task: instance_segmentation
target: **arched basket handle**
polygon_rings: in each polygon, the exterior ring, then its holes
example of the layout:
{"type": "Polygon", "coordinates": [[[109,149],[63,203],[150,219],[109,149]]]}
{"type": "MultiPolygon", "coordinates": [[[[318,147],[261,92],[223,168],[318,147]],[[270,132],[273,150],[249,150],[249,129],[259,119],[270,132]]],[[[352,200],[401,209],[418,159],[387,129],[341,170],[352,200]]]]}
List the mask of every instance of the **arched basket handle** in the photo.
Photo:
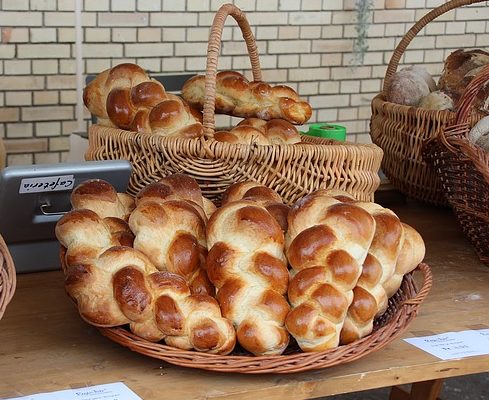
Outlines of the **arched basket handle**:
{"type": "Polygon", "coordinates": [[[208,44],[208,49],[205,80],[205,94],[203,110],[203,126],[205,138],[213,138],[215,127],[215,108],[216,86],[216,79],[218,58],[221,45],[221,40],[224,23],[229,15],[235,19],[241,29],[247,48],[251,64],[254,81],[261,81],[262,79],[259,57],[255,39],[245,15],[243,11],[232,4],[225,4],[220,7],[215,16],[212,24],[208,44]]]}
{"type": "Polygon", "coordinates": [[[388,87],[389,81],[392,76],[397,70],[401,58],[409,44],[424,27],[430,22],[451,10],[459,7],[476,3],[484,2],[486,0],[451,0],[432,10],[415,23],[411,28],[404,36],[395,49],[387,68],[383,85],[383,91],[385,92],[388,87]]]}
{"type": "Polygon", "coordinates": [[[481,89],[487,84],[489,84],[489,65],[482,68],[477,74],[470,82],[467,86],[462,95],[459,101],[455,119],[455,124],[460,125],[458,124],[469,123],[470,117],[473,111],[473,106],[477,96],[481,89]]]}

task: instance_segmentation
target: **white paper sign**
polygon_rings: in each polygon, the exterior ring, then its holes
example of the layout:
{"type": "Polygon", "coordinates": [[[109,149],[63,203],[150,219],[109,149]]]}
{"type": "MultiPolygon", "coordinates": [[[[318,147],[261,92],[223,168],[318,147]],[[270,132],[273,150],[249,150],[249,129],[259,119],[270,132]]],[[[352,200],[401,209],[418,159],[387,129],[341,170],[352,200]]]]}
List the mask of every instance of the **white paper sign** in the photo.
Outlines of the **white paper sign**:
{"type": "Polygon", "coordinates": [[[74,180],[74,175],[64,175],[62,176],[54,176],[46,177],[28,178],[22,179],[19,189],[19,194],[28,193],[49,192],[58,191],[69,190],[73,188],[75,179],[74,180]]]}
{"type": "Polygon", "coordinates": [[[422,337],[403,339],[407,342],[443,360],[448,360],[474,356],[489,354],[489,329],[481,330],[470,330],[458,332],[449,332],[437,335],[422,337]]]}
{"type": "Polygon", "coordinates": [[[117,383],[106,384],[86,387],[82,388],[65,390],[47,393],[43,393],[31,395],[30,396],[18,397],[11,400],[142,400],[142,398],[137,395],[121,382],[115,382],[117,383]]]}

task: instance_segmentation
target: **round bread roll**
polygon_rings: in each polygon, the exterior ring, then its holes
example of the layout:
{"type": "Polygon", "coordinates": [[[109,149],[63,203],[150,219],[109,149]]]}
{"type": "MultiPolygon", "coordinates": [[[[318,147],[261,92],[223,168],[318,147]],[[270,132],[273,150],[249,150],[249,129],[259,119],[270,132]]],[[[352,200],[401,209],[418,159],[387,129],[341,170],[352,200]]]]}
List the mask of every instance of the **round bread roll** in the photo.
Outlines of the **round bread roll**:
{"type": "Polygon", "coordinates": [[[453,110],[454,106],[452,98],[447,94],[441,91],[435,91],[422,98],[418,107],[430,110],[453,110]]]}
{"type": "Polygon", "coordinates": [[[488,116],[481,119],[471,130],[468,135],[468,140],[484,149],[489,151],[489,116],[488,116]]]}
{"type": "Polygon", "coordinates": [[[422,99],[430,93],[430,85],[424,73],[421,73],[419,68],[414,69],[412,68],[404,68],[393,75],[386,92],[386,97],[387,101],[399,104],[411,106],[417,106],[422,99]]]}

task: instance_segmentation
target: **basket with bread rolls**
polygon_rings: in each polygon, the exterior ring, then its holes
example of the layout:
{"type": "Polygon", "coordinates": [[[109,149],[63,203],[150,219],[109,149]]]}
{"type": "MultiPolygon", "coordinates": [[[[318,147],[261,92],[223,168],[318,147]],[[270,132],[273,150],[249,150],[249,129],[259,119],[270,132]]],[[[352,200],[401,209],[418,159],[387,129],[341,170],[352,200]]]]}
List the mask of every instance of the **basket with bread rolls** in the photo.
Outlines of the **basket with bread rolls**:
{"type": "MultiPolygon", "coordinates": [[[[454,9],[476,3],[482,3],[482,0],[450,0],[430,11],[412,26],[396,47],[386,70],[382,91],[372,101],[372,114],[370,124],[370,134],[373,142],[384,150],[382,169],[393,185],[402,192],[412,198],[436,205],[447,205],[445,192],[430,163],[423,154],[423,147],[426,141],[436,137],[455,117],[455,113],[460,105],[460,100],[467,85],[482,67],[489,63],[489,52],[485,49],[457,49],[448,56],[439,70],[441,75],[437,83],[422,66],[409,66],[398,70],[399,63],[411,42],[421,30],[433,20],[454,9]]],[[[487,113],[489,91],[481,91],[475,103],[470,116],[470,122],[472,126],[487,113]]]]}
{"type": "Polygon", "coordinates": [[[116,192],[109,183],[98,180],[84,181],[71,194],[72,209],[58,221],[55,231],[61,246],[60,256],[65,277],[65,290],[86,322],[97,327],[108,338],[134,351],[178,365],[216,371],[247,373],[287,373],[322,368],[352,361],[379,349],[400,335],[416,315],[431,286],[432,279],[429,267],[422,263],[425,253],[424,241],[415,229],[401,221],[395,213],[375,203],[359,200],[345,191],[320,189],[307,194],[289,206],[277,192],[255,181],[239,182],[227,187],[219,207],[204,196],[196,180],[186,174],[174,174],[147,185],[134,196],[116,192]],[[421,271],[424,277],[422,287],[418,289],[412,276],[415,270],[421,271]]]}
{"type": "Polygon", "coordinates": [[[479,110],[481,98],[489,92],[489,64],[478,71],[475,77],[471,80],[459,101],[459,105],[454,119],[441,131],[439,135],[428,142],[424,147],[424,155],[431,163],[444,190],[449,204],[453,210],[465,234],[473,245],[481,261],[489,266],[489,145],[489,116],[483,117],[474,126],[472,116],[479,110]]]}
{"type": "Polygon", "coordinates": [[[303,100],[296,91],[286,85],[275,85],[263,81],[256,43],[245,14],[233,4],[225,4],[217,11],[210,32],[205,75],[198,75],[190,79],[183,85],[180,96],[168,93],[162,84],[152,78],[140,67],[134,64],[120,64],[100,73],[84,90],[84,103],[98,122],[89,129],[89,147],[85,156],[87,160],[127,159],[133,164],[133,171],[128,190],[133,196],[148,184],[182,170],[197,180],[205,196],[218,202],[230,184],[251,179],[275,190],[290,203],[321,187],[345,190],[362,200],[373,200],[373,194],[380,182],[378,174],[383,151],[376,145],[333,141],[300,134],[296,127],[308,122],[313,112],[309,103],[303,100]],[[216,71],[223,26],[227,16],[232,16],[240,26],[249,53],[252,70],[251,79],[236,71],[216,71]],[[215,129],[215,114],[225,114],[243,119],[234,126],[215,129]]]}

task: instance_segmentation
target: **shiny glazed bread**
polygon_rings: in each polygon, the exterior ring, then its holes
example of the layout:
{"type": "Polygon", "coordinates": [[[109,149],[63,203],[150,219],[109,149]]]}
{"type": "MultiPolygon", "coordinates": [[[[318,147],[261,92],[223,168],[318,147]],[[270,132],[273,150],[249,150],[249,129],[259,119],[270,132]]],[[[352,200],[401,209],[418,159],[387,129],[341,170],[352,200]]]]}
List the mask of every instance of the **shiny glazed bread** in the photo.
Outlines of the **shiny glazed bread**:
{"type": "Polygon", "coordinates": [[[340,340],[342,344],[350,343],[364,337],[372,332],[374,318],[384,313],[388,305],[388,295],[383,285],[394,276],[397,261],[399,256],[404,238],[404,231],[401,222],[394,212],[372,202],[358,202],[350,195],[337,191],[328,191],[329,195],[342,202],[353,204],[367,211],[375,219],[375,232],[362,268],[362,272],[353,291],[353,300],[349,308],[340,336],[340,340]]]}
{"type": "Polygon", "coordinates": [[[160,271],[167,271],[178,274],[185,279],[193,293],[213,295],[215,291],[207,276],[205,269],[205,259],[207,252],[205,229],[207,219],[204,209],[204,202],[199,186],[193,178],[182,174],[175,174],[143,188],[136,196],[136,207],[129,219],[129,225],[135,236],[134,248],[145,254],[160,271]]]}
{"type": "Polygon", "coordinates": [[[101,218],[112,217],[119,218],[126,221],[135,206],[134,199],[129,195],[125,193],[117,193],[113,186],[109,183],[100,179],[92,179],[80,183],[73,191],[70,198],[73,209],[89,209],[98,214],[101,218]]]}
{"type": "Polygon", "coordinates": [[[125,63],[99,73],[96,78],[87,85],[83,95],[84,103],[91,113],[98,117],[100,125],[112,126],[137,132],[150,133],[167,136],[185,138],[193,138],[202,136],[201,114],[194,110],[190,109],[186,103],[177,96],[167,93],[161,83],[149,77],[143,69],[135,64],[125,63]]]}
{"type": "Polygon", "coordinates": [[[290,208],[288,205],[284,204],[280,195],[272,189],[268,187],[253,181],[246,181],[233,184],[227,188],[222,197],[222,205],[239,200],[249,200],[264,206],[267,210],[275,219],[277,221],[284,232],[287,230],[287,218],[290,208]]]}
{"type": "Polygon", "coordinates": [[[292,309],[286,317],[286,327],[296,340],[303,351],[320,351],[338,346],[341,332],[349,307],[353,300],[353,291],[362,272],[362,266],[375,233],[375,220],[366,210],[349,203],[345,203],[332,197],[324,190],[320,190],[301,199],[292,207],[288,217],[288,229],[286,239],[286,254],[294,273],[289,285],[288,296],[292,309]]]}
{"type": "Polygon", "coordinates": [[[267,145],[276,144],[280,145],[301,143],[301,139],[298,130],[290,122],[280,119],[274,119],[267,121],[256,118],[248,118],[243,120],[235,127],[228,131],[219,131],[214,133],[214,139],[218,141],[227,142],[235,144],[252,144],[267,145]]]}
{"type": "MultiPolygon", "coordinates": [[[[286,120],[291,123],[301,125],[308,121],[312,114],[311,106],[306,102],[300,100],[298,95],[292,88],[282,85],[272,86],[264,82],[250,82],[240,73],[233,71],[220,71],[216,77],[216,91],[215,112],[246,118],[252,117],[267,120],[278,118],[286,120]]],[[[204,104],[205,90],[204,76],[198,75],[186,81],[182,89],[182,97],[192,106],[202,109],[204,104]]]]}
{"type": "Polygon", "coordinates": [[[224,316],[232,322],[236,329],[238,342],[247,350],[256,355],[265,355],[282,354],[289,342],[289,336],[284,325],[285,318],[289,310],[289,306],[284,296],[287,290],[288,280],[288,272],[283,251],[284,235],[276,220],[269,214],[265,208],[250,200],[241,200],[226,204],[217,210],[211,217],[207,226],[207,237],[209,252],[206,265],[209,278],[217,289],[217,297],[224,316]]]}
{"type": "Polygon", "coordinates": [[[218,303],[210,296],[199,294],[192,294],[184,279],[178,275],[167,272],[159,272],[144,254],[130,247],[118,246],[104,220],[90,210],[83,209],[70,211],[56,225],[56,235],[61,244],[66,248],[65,269],[65,288],[70,297],[75,300],[82,318],[94,325],[104,327],[111,327],[129,324],[131,331],[141,337],[151,341],[165,340],[167,344],[183,349],[194,349],[200,351],[223,354],[231,352],[235,343],[235,332],[229,321],[222,317],[218,303]]]}

